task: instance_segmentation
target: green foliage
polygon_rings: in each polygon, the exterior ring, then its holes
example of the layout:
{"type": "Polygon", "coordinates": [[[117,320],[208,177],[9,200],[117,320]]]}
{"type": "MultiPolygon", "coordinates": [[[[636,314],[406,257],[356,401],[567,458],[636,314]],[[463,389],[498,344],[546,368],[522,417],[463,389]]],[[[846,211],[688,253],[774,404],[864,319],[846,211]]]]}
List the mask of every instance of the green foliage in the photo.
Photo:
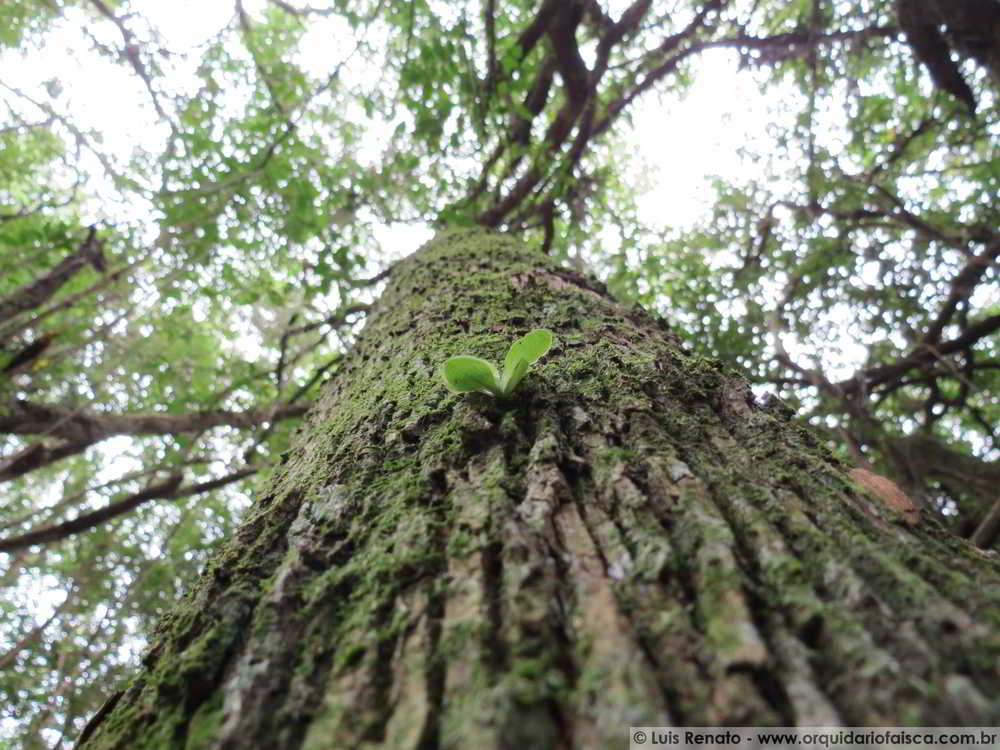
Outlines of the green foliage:
{"type": "Polygon", "coordinates": [[[553,341],[553,334],[545,329],[535,329],[513,343],[505,358],[502,377],[492,363],[477,357],[466,355],[460,355],[449,358],[442,366],[442,376],[447,387],[454,393],[463,393],[479,391],[488,393],[498,398],[508,398],[526,374],[530,367],[551,348],[553,341]]]}

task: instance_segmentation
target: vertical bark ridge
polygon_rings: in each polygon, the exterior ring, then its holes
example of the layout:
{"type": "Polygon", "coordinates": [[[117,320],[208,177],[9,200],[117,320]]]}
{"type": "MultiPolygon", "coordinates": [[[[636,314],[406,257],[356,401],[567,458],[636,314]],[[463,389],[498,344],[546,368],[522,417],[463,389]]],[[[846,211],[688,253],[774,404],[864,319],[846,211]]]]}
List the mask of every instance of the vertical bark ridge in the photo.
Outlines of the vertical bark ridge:
{"type": "Polygon", "coordinates": [[[83,748],[334,750],[341,747],[443,748],[460,747],[626,748],[628,725],[996,723],[1000,717],[1000,612],[1000,567],[927,521],[912,529],[853,487],[840,467],[808,432],[755,403],[747,387],[717,364],[686,353],[661,321],[612,301],[600,285],[505,237],[466,230],[446,233],[399,266],[365,329],[272,482],[262,490],[241,530],[213,561],[193,592],[159,627],[143,671],[83,748]],[[554,330],[558,342],[506,403],[482,394],[450,395],[437,370],[448,355],[467,353],[499,361],[512,340],[536,326],[554,330]]]}

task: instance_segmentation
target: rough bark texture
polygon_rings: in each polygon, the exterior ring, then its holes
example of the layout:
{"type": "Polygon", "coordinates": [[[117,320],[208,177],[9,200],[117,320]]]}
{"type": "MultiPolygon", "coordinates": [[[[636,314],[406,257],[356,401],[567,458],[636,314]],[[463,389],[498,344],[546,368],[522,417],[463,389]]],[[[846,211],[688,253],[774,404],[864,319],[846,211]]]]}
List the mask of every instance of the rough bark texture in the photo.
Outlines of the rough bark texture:
{"type": "Polygon", "coordinates": [[[603,748],[626,747],[628,724],[1000,724],[1000,564],[925,519],[912,528],[857,487],[814,439],[779,408],[756,405],[745,383],[713,362],[686,355],[662,321],[612,301],[602,287],[506,237],[465,230],[446,233],[399,266],[351,356],[234,539],[214,560],[189,596],[159,625],[142,671],[115,704],[91,726],[83,748],[188,748],[603,748]],[[558,345],[527,376],[509,405],[484,395],[454,396],[445,390],[436,371],[447,356],[466,352],[500,361],[511,340],[537,326],[555,331],[558,345]]]}

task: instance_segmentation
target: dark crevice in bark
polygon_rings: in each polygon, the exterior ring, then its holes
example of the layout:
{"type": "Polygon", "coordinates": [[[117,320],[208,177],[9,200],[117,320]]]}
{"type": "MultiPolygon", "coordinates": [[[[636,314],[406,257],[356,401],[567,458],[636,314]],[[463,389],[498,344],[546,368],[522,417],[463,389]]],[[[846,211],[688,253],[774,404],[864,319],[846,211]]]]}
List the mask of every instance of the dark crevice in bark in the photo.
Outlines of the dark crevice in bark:
{"type": "MultiPolygon", "coordinates": [[[[439,580],[436,575],[425,584],[429,591],[428,598],[426,627],[427,635],[427,647],[430,658],[425,666],[424,675],[429,708],[416,745],[416,750],[439,750],[441,729],[440,724],[446,688],[446,656],[440,652],[442,631],[442,624],[444,619],[446,598],[442,587],[435,582],[439,580]]],[[[445,573],[443,568],[439,573],[445,573]]]]}
{"type": "Polygon", "coordinates": [[[770,603],[757,593],[757,589],[763,589],[763,585],[755,572],[743,590],[749,604],[749,609],[753,624],[761,634],[767,647],[769,658],[768,664],[762,665],[748,664],[731,666],[730,670],[745,670],[763,699],[781,719],[781,724],[785,726],[794,726],[796,722],[795,711],[782,681],[775,671],[788,667],[778,655],[779,651],[774,646],[777,631],[784,628],[784,624],[768,614],[772,609],[770,603]]]}
{"type": "Polygon", "coordinates": [[[729,666],[729,673],[745,673],[767,704],[773,708],[775,712],[780,718],[780,723],[785,726],[795,726],[794,710],[780,678],[775,672],[773,668],[756,666],[747,664],[729,666]]]}
{"type": "Polygon", "coordinates": [[[813,650],[818,649],[821,642],[825,625],[825,620],[820,614],[813,614],[796,630],[794,634],[808,649],[813,650]]]}
{"type": "Polygon", "coordinates": [[[508,662],[507,648],[501,636],[503,622],[502,601],[503,559],[502,555],[503,545],[495,528],[488,531],[489,541],[481,553],[485,600],[487,607],[487,627],[483,635],[483,654],[486,660],[486,667],[489,675],[494,676],[502,673],[506,670],[508,662]]]}
{"type": "Polygon", "coordinates": [[[559,701],[551,698],[548,702],[548,706],[551,717],[552,724],[556,727],[558,736],[560,741],[556,747],[565,748],[570,748],[575,747],[573,740],[572,724],[567,718],[563,709],[563,704],[559,701]]]}
{"type": "Polygon", "coordinates": [[[669,714],[671,723],[676,726],[690,725],[690,718],[683,707],[685,702],[682,690],[679,685],[668,679],[668,671],[662,662],[663,660],[657,657],[659,650],[654,642],[639,631],[636,636],[639,649],[658,675],[657,684],[665,707],[669,714]]]}
{"type": "MultiPolygon", "coordinates": [[[[573,607],[565,603],[573,598],[571,589],[566,585],[568,581],[568,570],[559,552],[563,545],[554,540],[548,547],[548,552],[555,566],[561,586],[557,591],[553,604],[557,606],[556,612],[550,612],[550,624],[553,635],[552,644],[556,646],[553,663],[566,680],[562,689],[568,693],[575,689],[579,675],[576,663],[573,655],[574,641],[567,629],[566,613],[573,607]]],[[[558,728],[562,741],[562,746],[569,748],[573,747],[572,722],[566,718],[563,702],[551,699],[548,703],[554,725],[558,728]]],[[[553,528],[554,537],[558,536],[557,530],[553,528]]]]}
{"type": "Polygon", "coordinates": [[[379,637],[375,646],[375,657],[371,662],[367,681],[371,694],[369,703],[373,720],[369,722],[362,735],[362,740],[370,742],[382,742],[385,738],[384,732],[386,723],[393,710],[390,693],[393,682],[392,661],[399,637],[398,631],[390,630],[386,635],[387,627],[390,623],[397,594],[393,589],[393,581],[384,581],[388,590],[373,614],[371,625],[374,632],[384,634],[379,637]]]}

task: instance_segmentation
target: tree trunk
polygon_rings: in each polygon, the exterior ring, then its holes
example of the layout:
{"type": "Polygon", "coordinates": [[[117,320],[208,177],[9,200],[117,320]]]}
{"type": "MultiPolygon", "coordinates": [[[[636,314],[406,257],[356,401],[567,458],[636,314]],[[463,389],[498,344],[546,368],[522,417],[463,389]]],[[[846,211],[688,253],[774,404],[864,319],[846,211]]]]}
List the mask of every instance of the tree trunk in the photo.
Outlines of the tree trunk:
{"type": "Polygon", "coordinates": [[[190,595],[161,621],[137,679],[85,730],[84,748],[484,748],[626,748],[628,725],[1000,724],[1000,564],[925,518],[918,523],[863,493],[808,431],[790,421],[787,409],[756,405],[745,382],[713,361],[687,355],[663,321],[612,300],[601,285],[506,237],[464,229],[444,234],[399,265],[352,353],[235,537],[208,567],[190,595]],[[553,330],[558,342],[505,404],[485,394],[458,396],[446,391],[437,370],[448,356],[465,352],[500,362],[511,341],[536,326],[553,330]]]}

